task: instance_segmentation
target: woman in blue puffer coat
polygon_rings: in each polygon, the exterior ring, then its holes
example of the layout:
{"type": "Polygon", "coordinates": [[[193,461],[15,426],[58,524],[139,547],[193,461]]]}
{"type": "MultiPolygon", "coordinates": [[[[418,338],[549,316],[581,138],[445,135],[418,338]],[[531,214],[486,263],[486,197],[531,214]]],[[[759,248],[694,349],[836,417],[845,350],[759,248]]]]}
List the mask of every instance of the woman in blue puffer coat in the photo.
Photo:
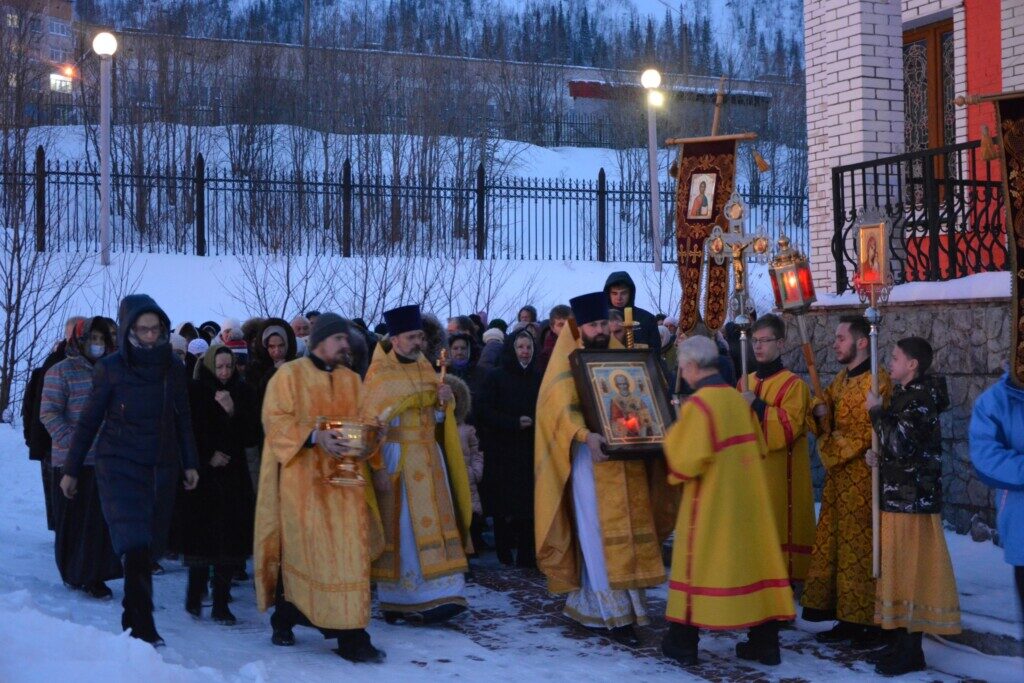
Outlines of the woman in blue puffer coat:
{"type": "Polygon", "coordinates": [[[971,459],[982,481],[996,489],[997,526],[1003,543],[1005,561],[1014,566],[1016,586],[1023,616],[1024,612],[1024,389],[1015,385],[1007,373],[999,382],[988,389],[975,401],[969,431],[971,459]]]}
{"type": "Polygon", "coordinates": [[[95,474],[102,509],[115,551],[122,559],[125,575],[122,627],[133,636],[158,646],[163,643],[153,621],[151,560],[160,555],[166,542],[177,484],[183,469],[186,489],[194,489],[198,481],[197,454],[191,423],[184,366],[173,354],[169,340],[170,324],[167,316],[148,295],[129,295],[122,301],[119,312],[119,350],[95,362],[91,392],[72,437],[60,484],[65,497],[74,498],[78,477],[87,453],[95,443],[95,474]]]}

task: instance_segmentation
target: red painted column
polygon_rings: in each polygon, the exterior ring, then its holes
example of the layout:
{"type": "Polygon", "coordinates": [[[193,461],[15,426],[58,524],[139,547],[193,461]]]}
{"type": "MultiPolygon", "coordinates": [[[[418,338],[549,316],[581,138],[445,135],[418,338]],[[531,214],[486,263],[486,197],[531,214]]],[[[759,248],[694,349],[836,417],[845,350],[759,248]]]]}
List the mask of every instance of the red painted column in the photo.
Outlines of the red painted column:
{"type": "MultiPolygon", "coordinates": [[[[1001,0],[964,0],[965,26],[967,95],[999,93],[1002,89],[1001,22],[1001,0]]],[[[978,140],[981,136],[980,128],[982,124],[988,125],[990,131],[995,134],[995,119],[992,104],[968,106],[968,140],[978,140]]]]}

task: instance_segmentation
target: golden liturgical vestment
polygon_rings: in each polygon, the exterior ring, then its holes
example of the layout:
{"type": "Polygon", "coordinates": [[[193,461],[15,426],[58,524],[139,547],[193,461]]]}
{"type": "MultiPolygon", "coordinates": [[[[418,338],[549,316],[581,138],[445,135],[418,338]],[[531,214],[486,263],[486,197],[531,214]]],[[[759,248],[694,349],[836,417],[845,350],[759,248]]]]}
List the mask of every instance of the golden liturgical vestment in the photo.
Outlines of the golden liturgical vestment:
{"type": "Polygon", "coordinates": [[[795,619],[793,597],[773,518],[765,473],[766,446],[757,418],[741,394],[726,384],[703,385],[683,404],[679,418],[668,431],[664,448],[669,469],[669,482],[682,483],[683,495],[676,524],[666,618],[671,621],[701,628],[727,630],[747,628],[771,621],[795,619]]]}
{"type": "Polygon", "coordinates": [[[808,387],[797,375],[785,368],[763,378],[752,372],[748,377],[748,388],[767,405],[760,423],[768,450],[764,465],[765,477],[784,560],[791,580],[802,581],[806,578],[815,531],[813,490],[807,434],[811,419],[811,395],[808,387]]]}
{"type": "MultiPolygon", "coordinates": [[[[865,625],[874,625],[876,584],[872,576],[872,511],[871,471],[863,457],[872,444],[872,426],[865,403],[871,384],[870,361],[866,361],[851,372],[844,368],[824,392],[831,422],[818,439],[818,449],[826,474],[815,541],[801,603],[804,607],[803,618],[812,621],[840,620],[865,625]]],[[[892,387],[888,374],[879,369],[879,389],[884,401],[890,398],[892,387]]]]}
{"type": "MultiPolygon", "coordinates": [[[[538,568],[546,575],[550,592],[567,593],[581,589],[581,553],[575,527],[569,483],[572,472],[572,452],[574,444],[583,444],[588,433],[569,361],[569,353],[582,346],[567,326],[558,338],[542,382],[536,414],[535,461],[535,530],[538,568]]],[[[664,463],[660,459],[607,462],[593,464],[593,475],[608,584],[612,590],[635,589],[660,585],[666,577],[659,544],[670,533],[677,497],[666,484],[664,463]]],[[[618,346],[612,338],[612,349],[618,346]]]]}
{"type": "MultiPolygon", "coordinates": [[[[401,363],[394,351],[378,346],[363,384],[362,415],[390,423],[385,447],[399,447],[400,457],[388,491],[378,492],[385,539],[384,551],[373,565],[374,581],[399,582],[403,580],[400,521],[404,489],[417,554],[419,575],[427,580],[464,573],[467,568],[466,553],[472,550],[469,531],[472,518],[471,490],[452,402],[447,403],[439,440],[435,415],[440,380],[430,363],[422,355],[414,362],[401,363]]],[[[417,605],[388,606],[389,609],[428,609],[435,605],[425,602],[417,605]]],[[[383,467],[383,460],[377,459],[373,467],[383,467]]]]}
{"type": "MultiPolygon", "coordinates": [[[[262,415],[266,435],[261,466],[254,537],[254,569],[258,608],[263,611],[273,604],[280,574],[285,599],[295,605],[315,626],[326,629],[364,629],[370,621],[370,564],[383,548],[382,533],[372,486],[342,487],[329,485],[323,480],[333,472],[334,460],[319,446],[305,446],[320,417],[353,417],[359,414],[360,376],[341,366],[328,372],[317,367],[308,357],[281,365],[267,386],[262,415]]],[[[370,477],[364,465],[364,476],[370,477]]]]}

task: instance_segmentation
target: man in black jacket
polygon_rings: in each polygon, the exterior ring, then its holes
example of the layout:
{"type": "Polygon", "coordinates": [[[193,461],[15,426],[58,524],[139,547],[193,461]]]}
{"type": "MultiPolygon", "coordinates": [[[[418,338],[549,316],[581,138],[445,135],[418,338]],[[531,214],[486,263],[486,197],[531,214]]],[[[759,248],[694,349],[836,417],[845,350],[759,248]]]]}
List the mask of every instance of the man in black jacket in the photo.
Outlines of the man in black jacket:
{"type": "Polygon", "coordinates": [[[174,356],[169,342],[169,318],[148,295],[129,295],[122,301],[119,313],[119,350],[99,360],[94,366],[92,390],[75,430],[59,486],[68,499],[75,497],[77,478],[86,455],[95,442],[95,473],[102,511],[108,525],[115,552],[123,559],[125,582],[122,625],[131,635],[157,646],[163,644],[153,621],[151,560],[161,554],[166,541],[179,477],[184,469],[185,490],[193,490],[198,482],[198,456],[191,422],[184,365],[174,356]]]}
{"type": "Polygon", "coordinates": [[[640,344],[645,344],[648,348],[658,350],[661,346],[657,325],[654,315],[648,311],[636,306],[636,287],[630,275],[624,271],[618,271],[612,273],[605,282],[604,291],[608,296],[609,307],[621,311],[628,307],[633,307],[633,320],[640,325],[635,334],[635,343],[640,344]]]}

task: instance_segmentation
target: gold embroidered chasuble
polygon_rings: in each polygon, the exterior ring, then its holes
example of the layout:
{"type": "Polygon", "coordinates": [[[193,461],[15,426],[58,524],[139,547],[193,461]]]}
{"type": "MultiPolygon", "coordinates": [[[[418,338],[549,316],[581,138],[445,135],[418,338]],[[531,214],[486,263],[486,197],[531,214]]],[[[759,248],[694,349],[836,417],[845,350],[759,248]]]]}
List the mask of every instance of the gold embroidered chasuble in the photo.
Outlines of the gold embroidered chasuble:
{"type": "MultiPolygon", "coordinates": [[[[546,575],[550,592],[567,593],[581,588],[581,554],[574,526],[572,504],[569,487],[573,444],[585,441],[587,430],[569,362],[569,353],[583,345],[568,330],[558,338],[542,382],[538,401],[535,446],[535,527],[538,568],[546,575]]],[[[672,530],[679,493],[668,490],[664,462],[659,458],[648,461],[610,461],[594,464],[594,480],[608,580],[611,589],[624,590],[658,585],[666,579],[660,543],[672,530]]],[[[611,348],[621,348],[613,338],[611,348]]]]}
{"type": "Polygon", "coordinates": [[[274,604],[278,579],[283,581],[284,598],[295,605],[317,627],[333,629],[363,628],[370,622],[370,565],[383,548],[383,534],[372,487],[335,487],[323,481],[333,470],[334,461],[320,446],[305,446],[320,417],[353,417],[359,414],[360,380],[356,373],[341,367],[329,372],[317,368],[308,357],[285,363],[269,382],[261,414],[266,434],[260,476],[254,538],[254,569],[258,608],[263,612],[274,604]]]}
{"type": "MultiPolygon", "coordinates": [[[[428,361],[422,356],[412,363],[400,362],[393,349],[386,351],[378,346],[363,385],[362,414],[389,423],[398,418],[399,424],[388,428],[387,443],[399,445],[401,451],[400,462],[392,476],[389,491],[377,491],[384,530],[384,550],[373,565],[373,580],[394,582],[401,579],[400,537],[401,493],[405,489],[422,574],[426,580],[464,572],[467,568],[466,553],[472,550],[469,532],[472,516],[471,492],[452,402],[445,406],[445,419],[438,439],[438,425],[435,416],[439,378],[428,361]]],[[[379,454],[370,461],[375,469],[381,468],[383,463],[379,454]]]]}

